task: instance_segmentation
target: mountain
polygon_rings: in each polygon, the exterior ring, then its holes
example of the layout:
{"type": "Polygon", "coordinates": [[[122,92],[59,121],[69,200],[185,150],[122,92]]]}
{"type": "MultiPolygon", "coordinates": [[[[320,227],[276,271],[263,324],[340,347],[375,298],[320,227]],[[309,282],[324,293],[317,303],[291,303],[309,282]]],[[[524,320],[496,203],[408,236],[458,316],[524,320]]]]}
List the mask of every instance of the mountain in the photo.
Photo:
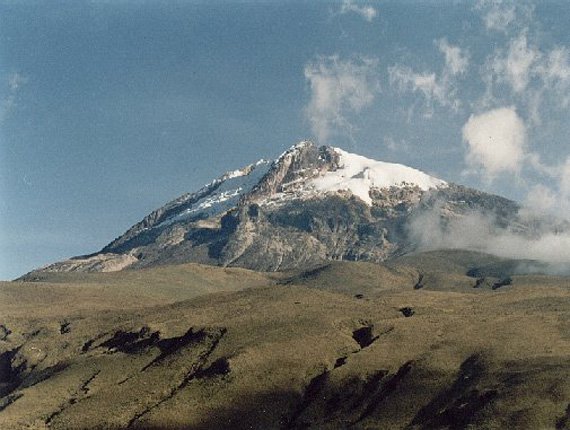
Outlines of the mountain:
{"type": "Polygon", "coordinates": [[[441,237],[475,240],[475,244],[498,240],[491,228],[526,238],[558,224],[533,224],[513,201],[443,181],[406,166],[375,161],[338,149],[301,142],[272,162],[262,161],[228,173],[194,193],[182,196],[153,212],[97,253],[60,262],[26,275],[18,282],[0,282],[0,428],[13,429],[306,429],[562,429],[570,429],[570,284],[567,278],[542,274],[521,274],[520,266],[537,266],[536,262],[456,249],[437,249],[447,244],[441,237]],[[427,246],[436,250],[415,252],[427,246]]]}
{"type": "Polygon", "coordinates": [[[423,214],[435,212],[442,226],[457,218],[475,212],[491,217],[499,226],[508,227],[522,233],[531,228],[519,219],[519,206],[510,200],[447,182],[407,166],[373,160],[336,148],[325,146],[318,147],[308,140],[292,146],[274,161],[261,160],[244,168],[227,173],[194,193],[183,195],[151,213],[95,254],[77,257],[50,265],[29,274],[24,278],[32,278],[42,272],[81,271],[112,271],[168,264],[192,262],[225,266],[235,266],[264,271],[279,271],[310,267],[332,260],[379,262],[414,251],[419,244],[409,224],[423,214]]]}

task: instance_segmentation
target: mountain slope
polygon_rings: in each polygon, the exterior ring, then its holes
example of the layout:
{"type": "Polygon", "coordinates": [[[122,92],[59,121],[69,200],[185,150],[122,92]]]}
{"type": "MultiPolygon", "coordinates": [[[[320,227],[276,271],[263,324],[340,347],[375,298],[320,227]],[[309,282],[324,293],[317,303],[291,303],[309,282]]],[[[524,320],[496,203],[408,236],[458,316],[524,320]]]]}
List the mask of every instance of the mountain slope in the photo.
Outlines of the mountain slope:
{"type": "Polygon", "coordinates": [[[240,170],[228,173],[194,193],[184,195],[154,211],[96,254],[74,258],[39,269],[43,271],[110,271],[166,264],[192,262],[228,266],[238,266],[257,270],[272,271],[310,267],[332,260],[346,260],[379,262],[415,249],[417,244],[409,230],[410,221],[422,213],[435,210],[443,225],[449,220],[474,211],[492,215],[499,225],[524,227],[517,218],[518,206],[512,201],[446,182],[406,166],[372,160],[332,147],[317,147],[310,142],[301,142],[283,153],[278,159],[272,162],[261,160],[240,170]]]}
{"type": "Polygon", "coordinates": [[[506,263],[489,255],[451,251],[416,255],[398,263],[398,267],[358,262],[332,262],[310,272],[264,275],[250,271],[190,264],[112,273],[42,273],[48,283],[0,283],[2,318],[0,322],[0,429],[98,429],[107,428],[164,429],[464,429],[567,429],[570,422],[570,286],[568,278],[513,276],[513,284],[498,289],[474,288],[475,280],[464,275],[468,270],[506,263]],[[454,273],[439,272],[438,282],[415,288],[417,270],[443,270],[451,259],[454,273]]]}

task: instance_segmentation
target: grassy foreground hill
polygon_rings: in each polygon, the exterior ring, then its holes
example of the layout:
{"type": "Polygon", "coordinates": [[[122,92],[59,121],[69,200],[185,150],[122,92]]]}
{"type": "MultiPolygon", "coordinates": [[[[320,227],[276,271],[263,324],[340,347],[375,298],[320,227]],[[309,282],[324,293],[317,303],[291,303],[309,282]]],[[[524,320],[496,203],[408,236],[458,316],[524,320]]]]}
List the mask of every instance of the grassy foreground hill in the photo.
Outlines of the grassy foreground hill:
{"type": "Polygon", "coordinates": [[[300,273],[270,274],[192,264],[113,273],[47,274],[36,282],[0,283],[0,428],[94,429],[98,428],[193,429],[301,429],[382,429],[483,428],[570,429],[570,279],[543,275],[516,275],[512,262],[477,253],[439,252],[406,257],[389,265],[337,262],[300,273]]]}

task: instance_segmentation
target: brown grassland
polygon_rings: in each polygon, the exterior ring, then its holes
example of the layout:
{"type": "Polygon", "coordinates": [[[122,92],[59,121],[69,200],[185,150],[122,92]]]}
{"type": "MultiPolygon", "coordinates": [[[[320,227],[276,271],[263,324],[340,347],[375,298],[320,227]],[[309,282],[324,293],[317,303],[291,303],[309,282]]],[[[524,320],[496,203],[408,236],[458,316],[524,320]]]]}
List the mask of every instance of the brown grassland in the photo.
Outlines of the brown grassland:
{"type": "Polygon", "coordinates": [[[162,429],[285,429],[290,428],[353,429],[460,429],[570,429],[570,278],[541,275],[510,275],[512,282],[498,282],[513,266],[513,262],[470,252],[442,251],[409,256],[385,265],[339,261],[305,272],[272,274],[192,264],[101,274],[45,274],[35,282],[0,282],[0,429],[108,429],[131,428],[162,429]],[[478,279],[465,274],[476,267],[478,279]]]}

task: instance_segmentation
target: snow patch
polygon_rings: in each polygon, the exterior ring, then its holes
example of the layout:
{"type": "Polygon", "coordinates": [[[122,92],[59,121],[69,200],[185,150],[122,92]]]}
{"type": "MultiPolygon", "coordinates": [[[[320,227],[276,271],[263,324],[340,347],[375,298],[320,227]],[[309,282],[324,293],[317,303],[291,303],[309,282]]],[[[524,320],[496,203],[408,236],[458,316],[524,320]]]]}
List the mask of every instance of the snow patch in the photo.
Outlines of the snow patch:
{"type": "Polygon", "coordinates": [[[403,186],[407,185],[416,186],[425,191],[431,188],[435,188],[448,185],[445,181],[438,179],[416,169],[399,164],[373,160],[359,155],[350,153],[335,147],[334,151],[340,155],[339,168],[335,171],[328,171],[323,175],[310,180],[310,185],[316,190],[323,193],[347,190],[371,206],[372,202],[369,193],[372,188],[387,188],[393,186],[403,186]]]}
{"type": "Polygon", "coordinates": [[[285,151],[277,158],[276,163],[283,159],[284,157],[288,156],[292,156],[292,155],[297,153],[302,149],[310,146],[314,144],[310,141],[306,140],[305,141],[301,141],[298,143],[292,146],[285,151]]]}
{"type": "Polygon", "coordinates": [[[206,195],[196,202],[190,207],[170,217],[159,224],[155,227],[163,227],[192,217],[209,217],[220,214],[236,206],[241,196],[250,192],[259,182],[268,171],[272,164],[272,162],[265,160],[260,160],[254,164],[250,165],[243,169],[232,171],[225,174],[220,178],[205,186],[204,188],[215,187],[213,191],[206,195]]]}

